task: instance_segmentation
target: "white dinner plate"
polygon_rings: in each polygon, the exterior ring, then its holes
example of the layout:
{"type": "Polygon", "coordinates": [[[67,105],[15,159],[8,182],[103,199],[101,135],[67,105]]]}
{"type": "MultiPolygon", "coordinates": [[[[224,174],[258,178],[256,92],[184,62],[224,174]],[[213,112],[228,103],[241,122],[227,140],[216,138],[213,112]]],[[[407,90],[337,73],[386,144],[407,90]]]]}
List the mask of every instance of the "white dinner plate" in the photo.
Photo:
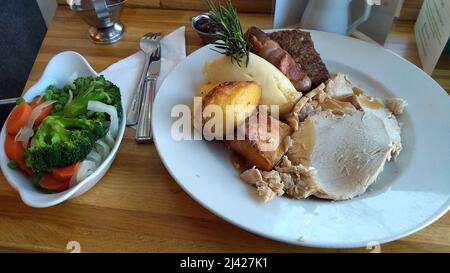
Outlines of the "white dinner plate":
{"type": "Polygon", "coordinates": [[[189,55],[165,80],[155,99],[152,122],[156,147],[162,160],[170,174],[189,195],[212,212],[241,228],[271,239],[304,246],[335,248],[360,247],[396,240],[419,230],[432,223],[448,210],[450,202],[450,97],[434,80],[413,64],[379,46],[351,38],[323,32],[311,31],[316,50],[320,53],[330,72],[342,72],[348,74],[355,84],[373,96],[382,98],[401,97],[408,102],[407,111],[398,118],[403,125],[402,134],[403,150],[395,162],[386,163],[385,169],[374,184],[362,196],[346,201],[333,202],[311,198],[300,200],[278,197],[265,204],[258,200],[254,188],[241,181],[230,160],[230,152],[220,143],[189,140],[175,141],[171,135],[172,124],[177,118],[171,116],[171,109],[178,104],[190,105],[197,88],[204,80],[202,69],[204,62],[215,58],[219,55],[206,46],[189,55]]]}

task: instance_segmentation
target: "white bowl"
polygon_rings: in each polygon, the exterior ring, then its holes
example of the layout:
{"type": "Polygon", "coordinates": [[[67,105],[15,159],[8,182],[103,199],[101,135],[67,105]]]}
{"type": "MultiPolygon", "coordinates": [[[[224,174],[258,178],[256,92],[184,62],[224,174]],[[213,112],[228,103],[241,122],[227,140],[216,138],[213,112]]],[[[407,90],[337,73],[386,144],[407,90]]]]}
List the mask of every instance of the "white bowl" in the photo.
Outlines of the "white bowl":
{"type": "MultiPolygon", "coordinates": [[[[51,194],[45,193],[34,187],[30,177],[18,170],[12,170],[7,166],[8,160],[4,149],[4,145],[6,134],[6,121],[0,134],[0,167],[5,177],[12,187],[18,191],[24,203],[32,207],[36,207],[40,208],[53,206],[71,198],[81,195],[93,187],[105,174],[111,165],[117,152],[126,127],[125,109],[124,106],[120,122],[119,131],[115,145],[108,156],[97,169],[95,172],[75,186],[63,192],[51,194]]],[[[30,101],[36,96],[42,94],[49,85],[54,85],[61,87],[68,82],[70,77],[76,72],[78,76],[99,76],[89,64],[84,57],[75,52],[67,51],[55,56],[51,59],[39,81],[29,89],[23,97],[26,101],[30,101]]],[[[122,105],[125,105],[122,98],[122,105]]]]}

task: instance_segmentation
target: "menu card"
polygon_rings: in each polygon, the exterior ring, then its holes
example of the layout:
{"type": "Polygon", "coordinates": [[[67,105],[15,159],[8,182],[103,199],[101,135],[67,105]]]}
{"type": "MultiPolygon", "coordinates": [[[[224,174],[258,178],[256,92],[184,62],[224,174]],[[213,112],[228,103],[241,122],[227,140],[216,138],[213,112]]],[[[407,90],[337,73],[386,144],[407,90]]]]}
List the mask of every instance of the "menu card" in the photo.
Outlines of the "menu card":
{"type": "Polygon", "coordinates": [[[446,0],[434,0],[432,1],[424,1],[415,25],[415,33],[418,50],[424,71],[431,75],[450,37],[450,1],[446,0]]]}

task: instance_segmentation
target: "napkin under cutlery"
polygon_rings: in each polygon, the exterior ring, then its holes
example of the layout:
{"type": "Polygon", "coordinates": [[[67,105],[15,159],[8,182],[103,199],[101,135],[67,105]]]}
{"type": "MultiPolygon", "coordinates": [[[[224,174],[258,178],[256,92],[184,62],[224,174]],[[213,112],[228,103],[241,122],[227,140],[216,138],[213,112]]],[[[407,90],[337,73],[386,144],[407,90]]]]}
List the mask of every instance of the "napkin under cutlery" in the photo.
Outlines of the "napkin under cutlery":
{"type": "MultiPolygon", "coordinates": [[[[121,91],[122,99],[122,103],[125,108],[127,108],[137,88],[145,61],[145,54],[141,51],[140,51],[113,64],[100,73],[119,87],[121,91]]],[[[161,68],[159,78],[158,76],[156,91],[158,92],[159,88],[166,77],[175,67],[179,63],[186,57],[185,34],[185,27],[183,26],[162,38],[160,42],[161,46],[161,68]]]]}

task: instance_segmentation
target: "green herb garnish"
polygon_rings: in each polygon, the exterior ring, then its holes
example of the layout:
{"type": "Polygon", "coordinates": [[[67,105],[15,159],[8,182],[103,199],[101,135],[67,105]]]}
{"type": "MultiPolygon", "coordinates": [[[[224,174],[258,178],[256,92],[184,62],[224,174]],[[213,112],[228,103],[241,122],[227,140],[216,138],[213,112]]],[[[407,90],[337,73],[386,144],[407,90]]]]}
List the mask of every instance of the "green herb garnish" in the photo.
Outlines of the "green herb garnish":
{"type": "Polygon", "coordinates": [[[32,178],[32,183],[35,188],[45,193],[50,194],[55,193],[55,191],[48,189],[44,188],[40,185],[42,178],[46,175],[44,174],[40,174],[32,178]]]}
{"type": "Polygon", "coordinates": [[[45,174],[38,174],[38,175],[32,178],[32,184],[37,188],[41,188],[40,185],[41,180],[44,175],[45,174]]]}
{"type": "Polygon", "coordinates": [[[16,100],[16,105],[18,105],[23,102],[25,102],[25,99],[21,97],[16,100]]]}
{"type": "Polygon", "coordinates": [[[7,164],[7,165],[10,169],[17,170],[19,168],[18,163],[14,160],[9,160],[7,164]]]}
{"type": "Polygon", "coordinates": [[[218,41],[212,43],[218,50],[212,49],[221,54],[225,54],[226,56],[230,56],[233,63],[235,62],[240,66],[245,57],[245,65],[248,65],[251,46],[248,40],[248,35],[244,35],[237,13],[230,0],[228,0],[226,6],[219,5],[218,8],[211,0],[207,0],[210,9],[209,16],[212,22],[217,28],[217,34],[218,41]]]}

